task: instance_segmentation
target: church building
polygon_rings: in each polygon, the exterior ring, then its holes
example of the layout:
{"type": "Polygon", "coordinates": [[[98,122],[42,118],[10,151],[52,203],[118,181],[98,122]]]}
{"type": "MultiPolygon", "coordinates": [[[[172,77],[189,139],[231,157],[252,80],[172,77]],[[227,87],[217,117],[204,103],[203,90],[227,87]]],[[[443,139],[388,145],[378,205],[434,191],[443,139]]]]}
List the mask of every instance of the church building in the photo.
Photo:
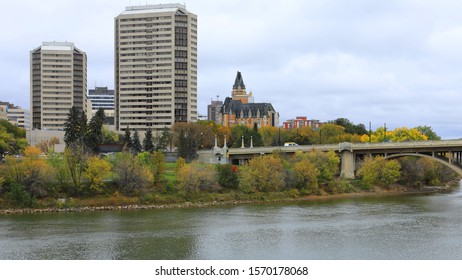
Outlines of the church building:
{"type": "Polygon", "coordinates": [[[253,97],[251,91],[247,94],[246,88],[242,76],[240,72],[237,72],[237,74],[234,85],[233,84],[232,96],[226,98],[221,109],[222,117],[222,124],[227,127],[230,127],[237,124],[242,124],[252,128],[256,123],[258,128],[268,126],[272,126],[277,127],[279,124],[279,113],[275,111],[275,110],[271,103],[254,103],[253,97]]]}

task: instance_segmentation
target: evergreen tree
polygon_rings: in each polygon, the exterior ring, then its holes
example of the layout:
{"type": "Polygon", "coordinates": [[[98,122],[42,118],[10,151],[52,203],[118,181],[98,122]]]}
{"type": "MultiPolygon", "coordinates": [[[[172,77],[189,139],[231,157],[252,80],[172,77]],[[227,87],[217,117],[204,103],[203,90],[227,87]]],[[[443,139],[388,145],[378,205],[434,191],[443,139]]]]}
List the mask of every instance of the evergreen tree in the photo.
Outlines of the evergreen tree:
{"type": "Polygon", "coordinates": [[[165,151],[170,145],[171,147],[172,137],[172,133],[171,133],[169,128],[165,127],[164,128],[157,142],[157,145],[156,150],[158,150],[165,151]]]}
{"type": "Polygon", "coordinates": [[[102,129],[105,117],[104,110],[100,108],[95,115],[90,121],[88,129],[87,146],[95,153],[97,153],[98,149],[98,145],[102,143],[103,141],[103,133],[102,129]]]}
{"type": "Polygon", "coordinates": [[[80,117],[79,121],[80,125],[79,130],[78,136],[79,134],[79,142],[82,147],[88,147],[88,129],[87,118],[86,114],[83,110],[81,111],[80,112],[80,117]]]}
{"type": "Polygon", "coordinates": [[[178,155],[179,157],[184,159],[187,160],[187,141],[183,130],[181,130],[179,134],[178,143],[178,155]]]}
{"type": "Polygon", "coordinates": [[[131,137],[131,133],[128,125],[125,130],[125,132],[123,140],[123,146],[126,150],[130,151],[132,146],[131,137]]]}
{"type": "Polygon", "coordinates": [[[68,114],[66,122],[64,124],[64,130],[65,132],[64,139],[66,146],[68,146],[78,141],[80,136],[80,112],[78,108],[74,106],[70,109],[70,110],[68,114]]]}
{"type": "Polygon", "coordinates": [[[137,154],[141,152],[142,150],[142,148],[137,130],[135,130],[131,143],[132,144],[131,149],[133,154],[137,154]]]}
{"type": "Polygon", "coordinates": [[[148,130],[146,132],[145,137],[143,141],[143,144],[144,150],[150,153],[152,153],[154,150],[153,139],[152,132],[150,128],[148,128],[148,130]]]}
{"type": "Polygon", "coordinates": [[[183,130],[181,130],[179,135],[178,148],[178,155],[183,158],[188,162],[190,162],[197,158],[197,147],[196,140],[191,130],[186,135],[183,130]]]}

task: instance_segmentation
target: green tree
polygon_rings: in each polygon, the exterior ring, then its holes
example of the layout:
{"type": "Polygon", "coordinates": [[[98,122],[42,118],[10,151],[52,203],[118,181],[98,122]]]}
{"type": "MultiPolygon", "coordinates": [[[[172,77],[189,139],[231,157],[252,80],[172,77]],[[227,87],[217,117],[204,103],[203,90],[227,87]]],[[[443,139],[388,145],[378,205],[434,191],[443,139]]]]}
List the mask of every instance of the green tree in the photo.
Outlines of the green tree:
{"type": "Polygon", "coordinates": [[[68,114],[66,122],[64,124],[64,132],[65,130],[64,140],[67,147],[74,143],[78,143],[80,145],[86,145],[87,129],[87,120],[85,112],[81,111],[77,107],[73,106],[70,110],[68,114]]]}
{"type": "Polygon", "coordinates": [[[338,125],[344,127],[345,131],[345,133],[350,134],[355,134],[360,135],[367,134],[368,132],[364,124],[358,124],[356,125],[349,120],[345,118],[339,118],[333,121],[329,121],[328,123],[338,125]]]}
{"type": "Polygon", "coordinates": [[[153,139],[152,132],[150,128],[148,128],[146,132],[145,137],[143,141],[143,146],[144,150],[150,153],[153,153],[154,149],[153,139]]]}
{"type": "Polygon", "coordinates": [[[396,160],[388,160],[383,157],[379,157],[373,158],[368,156],[364,161],[360,169],[358,170],[358,174],[362,179],[366,186],[371,187],[375,185],[382,186],[388,186],[395,183],[399,180],[401,175],[400,171],[401,167],[400,163],[396,160]]]}
{"type": "Polygon", "coordinates": [[[319,173],[318,178],[318,182],[322,184],[329,183],[339,171],[340,158],[332,151],[326,152],[316,151],[312,151],[307,153],[297,153],[298,161],[307,160],[314,164],[319,173]]]}
{"type": "Polygon", "coordinates": [[[441,137],[436,134],[430,126],[419,126],[415,128],[422,134],[426,136],[428,140],[434,140],[438,141],[441,140],[441,137]]]}
{"type": "Polygon", "coordinates": [[[102,128],[103,144],[112,144],[119,143],[120,138],[119,134],[115,132],[108,129],[107,127],[103,126],[102,128]]]}
{"type": "Polygon", "coordinates": [[[87,145],[90,149],[95,155],[98,151],[98,146],[103,143],[103,133],[102,129],[104,122],[105,118],[105,114],[103,109],[100,108],[95,115],[91,119],[88,126],[87,145]]]}
{"type": "Polygon", "coordinates": [[[137,154],[141,152],[142,151],[142,147],[140,142],[139,135],[137,130],[135,130],[132,138],[131,143],[132,144],[131,149],[132,153],[137,154]]]}
{"type": "Polygon", "coordinates": [[[151,183],[153,187],[160,189],[162,181],[162,175],[165,168],[165,158],[163,152],[158,151],[151,153],[146,151],[140,153],[137,155],[139,159],[143,165],[151,174],[151,183]]]}
{"type": "Polygon", "coordinates": [[[178,156],[184,158],[187,162],[191,162],[197,158],[197,143],[196,139],[193,134],[188,131],[188,133],[186,133],[182,130],[181,129],[178,139],[178,156]]]}
{"type": "Polygon", "coordinates": [[[10,123],[6,120],[0,120],[0,157],[5,153],[14,154],[18,154],[22,152],[28,145],[25,134],[25,130],[17,127],[10,123]]]}
{"type": "Polygon", "coordinates": [[[123,146],[125,150],[130,151],[131,151],[132,147],[132,142],[131,133],[129,127],[130,126],[127,126],[124,133],[123,142],[123,146]]]}
{"type": "Polygon", "coordinates": [[[166,148],[172,148],[173,135],[168,127],[164,127],[160,136],[157,141],[157,145],[156,150],[164,151],[168,149],[166,148]]]}
{"type": "Polygon", "coordinates": [[[58,191],[63,188],[69,183],[70,177],[69,170],[66,164],[63,154],[52,152],[47,155],[47,161],[46,159],[47,164],[50,166],[51,173],[51,177],[55,179],[53,183],[57,185],[58,187],[58,191]]]}

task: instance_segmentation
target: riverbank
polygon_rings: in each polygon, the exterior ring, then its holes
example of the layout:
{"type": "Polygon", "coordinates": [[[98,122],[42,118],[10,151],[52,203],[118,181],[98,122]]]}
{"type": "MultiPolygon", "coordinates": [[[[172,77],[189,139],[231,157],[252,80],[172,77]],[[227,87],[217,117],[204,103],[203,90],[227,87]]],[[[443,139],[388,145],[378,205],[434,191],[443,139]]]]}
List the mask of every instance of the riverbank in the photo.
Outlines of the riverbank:
{"type": "Polygon", "coordinates": [[[393,185],[386,188],[375,187],[372,191],[366,191],[350,193],[335,194],[307,195],[309,196],[279,198],[269,199],[263,196],[257,196],[253,199],[241,200],[231,199],[233,200],[227,200],[204,202],[200,201],[192,202],[188,201],[180,203],[156,204],[137,204],[123,205],[91,206],[69,207],[60,207],[0,209],[0,215],[17,214],[46,213],[64,213],[87,212],[110,211],[123,211],[138,210],[161,209],[186,208],[198,208],[254,204],[292,202],[303,201],[325,201],[341,199],[354,198],[374,197],[409,194],[425,194],[450,191],[451,185],[436,187],[423,187],[419,189],[400,185],[393,185]]]}

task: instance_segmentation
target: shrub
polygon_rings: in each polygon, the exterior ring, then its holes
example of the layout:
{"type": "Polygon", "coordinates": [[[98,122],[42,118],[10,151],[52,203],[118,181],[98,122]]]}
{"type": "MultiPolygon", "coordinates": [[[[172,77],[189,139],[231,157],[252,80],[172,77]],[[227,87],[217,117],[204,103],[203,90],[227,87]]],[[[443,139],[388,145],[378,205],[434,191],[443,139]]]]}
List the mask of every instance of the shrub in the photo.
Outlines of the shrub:
{"type": "Polygon", "coordinates": [[[194,161],[193,163],[185,165],[178,171],[177,178],[177,186],[179,190],[183,190],[187,192],[210,191],[216,191],[220,189],[217,178],[217,174],[215,166],[207,164],[200,164],[194,161]]]}
{"type": "Polygon", "coordinates": [[[6,194],[8,199],[14,206],[21,207],[34,207],[36,204],[36,200],[34,196],[27,192],[25,186],[16,183],[11,185],[10,191],[6,194]]]}
{"type": "Polygon", "coordinates": [[[238,167],[230,164],[226,164],[224,165],[218,165],[216,166],[218,177],[218,183],[219,183],[221,187],[228,189],[237,189],[239,184],[238,173],[238,167]]]}

